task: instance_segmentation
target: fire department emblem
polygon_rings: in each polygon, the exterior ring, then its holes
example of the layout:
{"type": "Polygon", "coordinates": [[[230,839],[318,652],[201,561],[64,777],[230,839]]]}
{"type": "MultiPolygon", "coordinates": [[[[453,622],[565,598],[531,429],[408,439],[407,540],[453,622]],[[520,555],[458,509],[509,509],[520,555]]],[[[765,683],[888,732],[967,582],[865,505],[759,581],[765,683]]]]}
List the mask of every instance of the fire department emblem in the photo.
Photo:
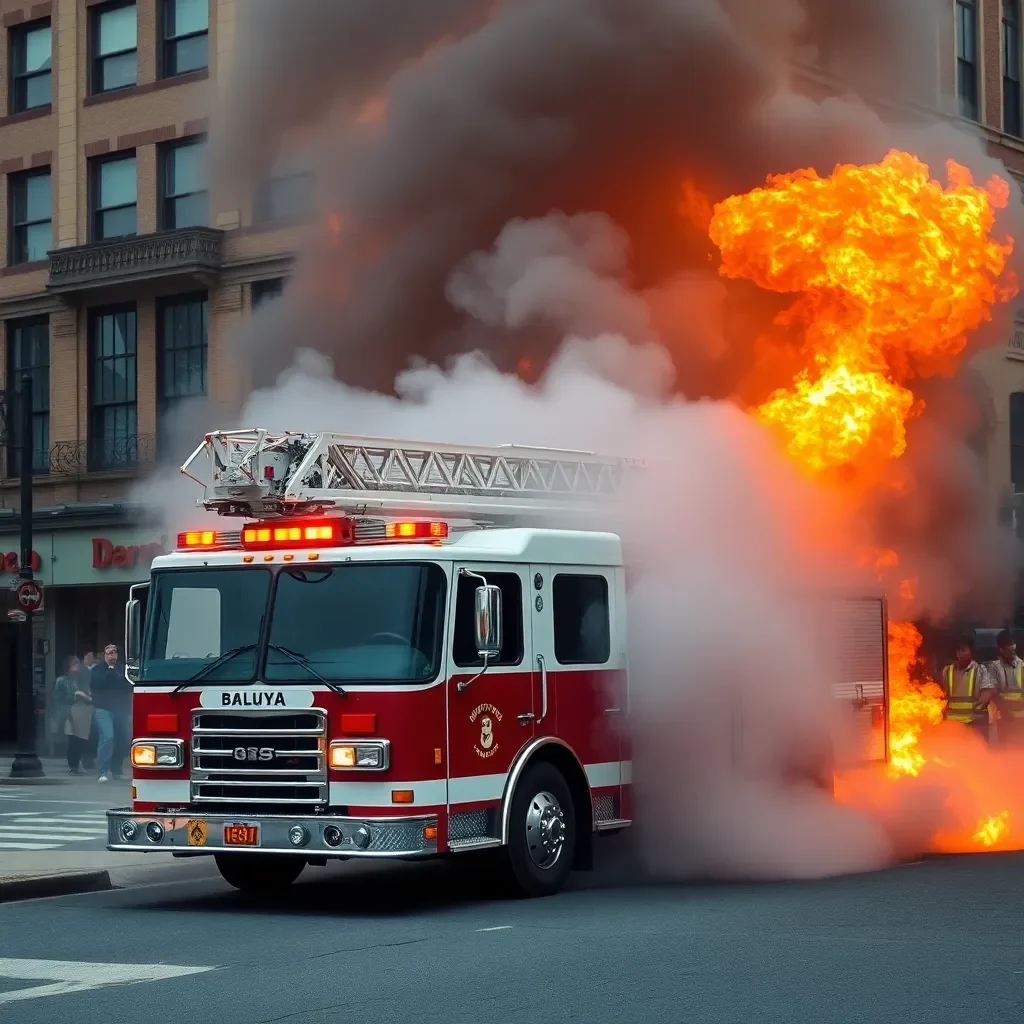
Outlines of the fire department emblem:
{"type": "Polygon", "coordinates": [[[474,745],[475,753],[482,758],[489,758],[495,755],[499,748],[494,729],[495,723],[502,721],[502,716],[496,707],[489,703],[484,703],[475,708],[470,715],[470,722],[474,724],[479,723],[479,735],[478,740],[474,745]]]}

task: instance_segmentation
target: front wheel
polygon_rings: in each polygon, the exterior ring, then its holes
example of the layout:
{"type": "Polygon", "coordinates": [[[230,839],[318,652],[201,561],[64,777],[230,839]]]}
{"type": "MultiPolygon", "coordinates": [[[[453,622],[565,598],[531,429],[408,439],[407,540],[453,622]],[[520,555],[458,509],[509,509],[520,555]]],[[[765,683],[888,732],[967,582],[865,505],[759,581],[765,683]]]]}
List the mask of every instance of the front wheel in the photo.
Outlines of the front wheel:
{"type": "Polygon", "coordinates": [[[509,838],[505,853],[514,882],[522,894],[532,898],[552,895],[562,889],[572,868],[576,846],[576,823],[571,794],[562,774],[551,763],[539,762],[527,769],[517,784],[511,805],[509,838]]]}
{"type": "Polygon", "coordinates": [[[305,860],[295,856],[266,854],[217,854],[215,860],[222,877],[233,887],[245,892],[268,893],[285,889],[297,879],[305,867],[305,860]]]}

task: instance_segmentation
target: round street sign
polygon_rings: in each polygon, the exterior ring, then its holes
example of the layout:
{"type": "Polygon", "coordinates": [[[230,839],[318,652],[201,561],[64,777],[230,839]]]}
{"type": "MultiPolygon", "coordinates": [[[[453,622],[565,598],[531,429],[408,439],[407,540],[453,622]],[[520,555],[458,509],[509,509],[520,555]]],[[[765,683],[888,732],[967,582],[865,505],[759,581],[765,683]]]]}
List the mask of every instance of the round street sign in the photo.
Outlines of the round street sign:
{"type": "Polygon", "coordinates": [[[33,611],[39,608],[42,603],[43,595],[41,586],[33,580],[24,580],[18,585],[16,593],[18,603],[21,609],[25,611],[33,611]]]}

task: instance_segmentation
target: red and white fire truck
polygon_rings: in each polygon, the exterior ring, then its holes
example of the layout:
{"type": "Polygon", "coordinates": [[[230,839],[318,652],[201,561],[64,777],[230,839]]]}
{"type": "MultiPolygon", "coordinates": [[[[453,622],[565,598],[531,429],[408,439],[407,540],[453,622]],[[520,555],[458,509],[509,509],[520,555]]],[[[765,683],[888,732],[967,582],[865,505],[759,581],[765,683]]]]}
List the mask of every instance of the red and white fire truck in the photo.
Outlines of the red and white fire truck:
{"type": "MultiPolygon", "coordinates": [[[[108,811],[108,849],[213,856],[226,881],[241,889],[263,890],[288,885],[309,865],[335,858],[418,858],[488,851],[526,895],[545,895],[561,889],[570,871],[592,866],[595,837],[627,828],[633,819],[632,754],[623,722],[628,711],[626,584],[620,536],[579,527],[581,515],[620,491],[642,463],[572,451],[430,444],[352,436],[242,430],[210,433],[181,470],[205,488],[205,509],[244,520],[238,530],[201,528],[178,535],[177,551],[154,559],[150,581],[133,587],[126,611],[127,673],[133,685],[133,806],[108,811]],[[571,517],[576,529],[551,528],[560,513],[571,517]]],[[[885,602],[879,597],[837,604],[845,617],[834,684],[837,698],[862,710],[866,758],[885,759],[885,602]]]]}

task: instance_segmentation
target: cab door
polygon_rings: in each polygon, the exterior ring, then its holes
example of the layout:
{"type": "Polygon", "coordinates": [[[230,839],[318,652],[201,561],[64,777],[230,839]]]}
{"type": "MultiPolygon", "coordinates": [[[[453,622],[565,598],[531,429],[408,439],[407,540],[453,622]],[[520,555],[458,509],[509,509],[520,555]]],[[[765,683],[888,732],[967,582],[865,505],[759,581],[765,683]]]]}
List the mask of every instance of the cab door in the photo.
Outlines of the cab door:
{"type": "Polygon", "coordinates": [[[625,635],[620,623],[620,571],[614,567],[545,565],[532,565],[534,651],[537,673],[538,735],[553,735],[569,745],[584,767],[595,798],[597,820],[610,820],[621,815],[622,786],[630,781],[623,771],[623,729],[626,709],[625,635]]]}
{"type": "Polygon", "coordinates": [[[528,608],[530,584],[526,567],[499,563],[455,563],[453,572],[452,595],[453,614],[448,625],[448,735],[449,803],[454,810],[486,807],[501,799],[507,773],[518,751],[535,736],[533,655],[528,608]],[[503,631],[501,651],[485,670],[476,650],[474,623],[475,590],[484,583],[501,588],[503,631]]]}

